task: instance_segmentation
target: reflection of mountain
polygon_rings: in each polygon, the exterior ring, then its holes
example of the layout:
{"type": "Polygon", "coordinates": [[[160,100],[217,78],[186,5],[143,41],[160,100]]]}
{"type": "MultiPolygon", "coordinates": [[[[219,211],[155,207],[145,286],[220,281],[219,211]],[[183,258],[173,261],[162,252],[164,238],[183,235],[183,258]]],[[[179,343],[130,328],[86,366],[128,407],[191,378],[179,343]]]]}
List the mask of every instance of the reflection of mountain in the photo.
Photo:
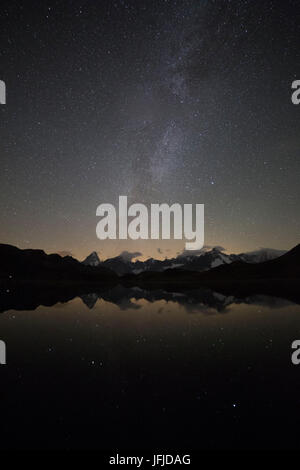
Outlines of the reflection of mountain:
{"type": "Polygon", "coordinates": [[[134,301],[142,299],[152,302],[163,300],[167,302],[174,302],[184,306],[187,311],[205,311],[213,309],[219,312],[225,312],[231,305],[243,303],[269,306],[275,308],[285,306],[294,302],[285,299],[273,297],[266,295],[240,295],[242,296],[226,295],[212,290],[208,288],[192,289],[179,292],[168,291],[161,289],[149,290],[141,289],[136,287],[130,288],[126,288],[119,286],[101,294],[101,298],[109,302],[112,302],[117,305],[123,310],[130,308],[134,305],[134,301]]]}
{"type": "Polygon", "coordinates": [[[256,295],[249,293],[226,293],[218,292],[208,288],[167,290],[162,288],[148,289],[142,289],[138,287],[127,287],[120,285],[110,288],[106,287],[100,288],[86,284],[84,286],[76,285],[67,287],[62,285],[50,286],[47,284],[40,284],[30,283],[25,286],[23,284],[18,286],[14,284],[1,295],[0,300],[0,312],[12,309],[17,310],[35,310],[39,305],[52,306],[59,302],[67,302],[78,296],[82,299],[83,303],[90,309],[94,308],[98,299],[102,299],[107,302],[117,305],[121,310],[139,309],[141,305],[137,302],[143,299],[151,303],[163,300],[168,303],[177,303],[184,307],[187,312],[198,312],[207,313],[220,312],[225,313],[234,304],[246,303],[274,307],[272,308],[281,307],[294,302],[300,303],[300,295],[294,297],[290,300],[279,297],[274,297],[262,294],[256,295]]]}
{"type": "MultiPolygon", "coordinates": [[[[136,274],[125,274],[121,278],[108,268],[103,267],[103,262],[98,266],[86,266],[70,257],[62,257],[58,255],[48,255],[40,250],[23,250],[7,245],[0,245],[0,280],[1,286],[0,311],[11,309],[33,309],[40,305],[52,305],[58,302],[65,302],[79,295],[89,308],[93,308],[98,298],[117,304],[121,309],[140,308],[132,299],[145,299],[151,302],[158,300],[174,301],[183,305],[187,309],[212,308],[223,312],[229,304],[240,302],[257,295],[283,298],[300,304],[300,245],[279,257],[260,263],[249,263],[239,260],[217,266],[212,269],[201,272],[175,268],[158,272],[149,270],[136,274]]],[[[219,257],[220,252],[212,249],[208,256],[219,257]]],[[[115,264],[121,260],[114,259],[115,264]]]]}
{"type": "Polygon", "coordinates": [[[225,311],[226,307],[238,300],[231,296],[225,296],[204,288],[189,290],[182,292],[167,291],[163,289],[146,290],[137,287],[127,288],[122,286],[118,286],[102,294],[101,296],[105,301],[112,302],[117,305],[123,310],[130,308],[137,308],[139,307],[135,302],[143,299],[151,303],[163,300],[169,303],[173,302],[182,305],[189,311],[205,311],[208,309],[214,309],[220,312],[225,311]]]}
{"type": "Polygon", "coordinates": [[[87,294],[83,294],[80,296],[85,305],[90,309],[92,309],[95,305],[99,297],[96,293],[89,293],[87,294]]]}

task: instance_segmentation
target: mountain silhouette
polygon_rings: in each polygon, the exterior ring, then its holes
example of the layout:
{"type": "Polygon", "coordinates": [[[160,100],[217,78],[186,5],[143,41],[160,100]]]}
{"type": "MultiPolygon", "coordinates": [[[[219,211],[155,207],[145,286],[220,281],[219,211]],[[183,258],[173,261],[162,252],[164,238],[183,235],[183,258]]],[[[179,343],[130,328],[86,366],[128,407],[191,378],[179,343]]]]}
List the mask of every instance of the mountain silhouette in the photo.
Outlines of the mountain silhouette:
{"type": "Polygon", "coordinates": [[[143,272],[138,275],[131,275],[123,276],[122,281],[126,286],[137,286],[144,289],[156,289],[161,288],[181,292],[190,289],[198,289],[202,287],[207,287],[217,291],[225,295],[243,296],[256,295],[266,295],[280,297],[294,301],[298,303],[300,288],[300,245],[297,246],[278,258],[260,263],[254,264],[247,263],[239,260],[225,265],[221,265],[207,271],[201,272],[191,271],[180,269],[169,269],[162,272],[143,272]]]}
{"type": "Polygon", "coordinates": [[[226,254],[221,248],[215,247],[210,250],[202,250],[196,253],[192,252],[184,252],[173,258],[167,258],[162,260],[151,258],[144,261],[137,260],[133,262],[131,257],[126,257],[121,254],[113,258],[109,258],[104,261],[100,262],[97,253],[93,252],[83,261],[83,264],[94,266],[101,266],[106,267],[114,271],[119,275],[132,274],[139,274],[143,272],[162,272],[168,269],[177,269],[200,272],[207,271],[215,267],[237,261],[244,261],[248,263],[257,263],[276,258],[285,253],[286,251],[263,248],[249,253],[233,254],[226,254]]]}
{"type": "Polygon", "coordinates": [[[252,264],[241,261],[236,261],[230,264],[217,267],[205,273],[199,273],[198,278],[200,282],[202,279],[211,280],[238,280],[279,279],[300,279],[300,243],[298,245],[278,258],[255,264],[252,264]]]}
{"type": "Polygon", "coordinates": [[[61,257],[57,254],[46,254],[43,250],[27,249],[20,249],[10,245],[0,244],[0,280],[64,281],[119,282],[121,275],[123,284],[134,284],[159,282],[160,283],[190,283],[199,285],[203,282],[218,281],[226,282],[248,280],[300,279],[300,244],[288,252],[274,259],[258,263],[250,263],[243,260],[240,255],[227,255],[216,249],[199,256],[191,256],[187,263],[178,263],[179,257],[172,260],[161,261],[152,259],[148,260],[147,268],[135,274],[131,268],[126,269],[123,265],[139,265],[143,262],[122,261],[122,255],[99,263],[99,259],[96,253],[92,253],[86,260],[88,264],[78,261],[70,256],[61,257]],[[165,263],[164,268],[157,271],[156,262],[165,263]],[[196,264],[195,271],[191,268],[196,264]],[[172,261],[176,260],[175,267],[172,261]]]}
{"type": "Polygon", "coordinates": [[[99,258],[97,252],[93,251],[91,254],[86,257],[84,261],[82,261],[82,264],[88,266],[99,266],[100,264],[101,263],[99,258]]]}
{"type": "Polygon", "coordinates": [[[112,271],[104,267],[100,267],[86,266],[70,256],[61,257],[59,254],[46,254],[43,250],[29,249],[20,249],[10,245],[0,244],[0,280],[10,280],[61,281],[103,281],[108,282],[117,279],[117,275],[112,271]]]}
{"type": "Polygon", "coordinates": [[[62,257],[56,254],[48,255],[42,250],[27,249],[23,250],[10,245],[0,244],[0,271],[1,293],[0,311],[11,309],[35,309],[39,304],[52,305],[58,301],[65,302],[77,296],[81,297],[83,301],[89,308],[93,308],[98,298],[118,304],[121,309],[140,308],[131,299],[145,298],[150,301],[161,299],[182,303],[193,308],[201,303],[222,311],[232,299],[246,299],[250,296],[272,296],[300,304],[300,244],[278,258],[259,263],[253,264],[240,260],[218,266],[209,270],[200,272],[174,268],[158,272],[149,270],[138,274],[126,274],[118,277],[111,269],[103,267],[102,263],[98,266],[86,266],[70,256],[62,257]]]}

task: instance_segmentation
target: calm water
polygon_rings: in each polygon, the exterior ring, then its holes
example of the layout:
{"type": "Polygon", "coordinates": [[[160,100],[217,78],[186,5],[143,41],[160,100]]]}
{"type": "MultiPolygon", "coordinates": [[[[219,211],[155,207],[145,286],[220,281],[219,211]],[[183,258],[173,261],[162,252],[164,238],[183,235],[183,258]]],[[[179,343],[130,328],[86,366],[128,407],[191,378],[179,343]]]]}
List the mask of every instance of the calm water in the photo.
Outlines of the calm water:
{"type": "Polygon", "coordinates": [[[0,336],[7,344],[7,366],[0,366],[1,388],[0,412],[1,416],[0,447],[25,448],[172,449],[267,448],[298,447],[298,433],[300,422],[300,367],[291,364],[291,344],[294,339],[300,339],[300,306],[284,300],[267,297],[252,297],[243,301],[213,293],[203,298],[197,294],[146,294],[138,289],[134,292],[115,289],[105,296],[91,294],[49,307],[40,306],[34,311],[8,310],[0,314],[0,336]]]}

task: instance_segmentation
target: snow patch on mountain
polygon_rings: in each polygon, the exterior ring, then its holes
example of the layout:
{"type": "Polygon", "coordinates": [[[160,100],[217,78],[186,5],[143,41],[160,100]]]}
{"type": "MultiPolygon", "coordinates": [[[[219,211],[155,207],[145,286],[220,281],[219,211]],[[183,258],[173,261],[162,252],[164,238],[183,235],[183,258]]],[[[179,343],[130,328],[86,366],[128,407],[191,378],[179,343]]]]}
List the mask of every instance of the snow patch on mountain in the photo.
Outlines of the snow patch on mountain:
{"type": "Polygon", "coordinates": [[[225,262],[221,259],[216,259],[214,260],[213,260],[211,264],[211,268],[213,268],[221,265],[226,263],[227,265],[227,262],[225,262]]]}

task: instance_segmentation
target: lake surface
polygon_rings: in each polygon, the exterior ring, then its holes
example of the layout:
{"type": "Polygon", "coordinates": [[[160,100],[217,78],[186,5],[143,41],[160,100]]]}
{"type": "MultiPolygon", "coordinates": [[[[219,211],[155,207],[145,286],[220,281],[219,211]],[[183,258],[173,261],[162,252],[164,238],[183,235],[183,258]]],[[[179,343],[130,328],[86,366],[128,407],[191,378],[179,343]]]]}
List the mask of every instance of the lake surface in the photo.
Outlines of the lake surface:
{"type": "Polygon", "coordinates": [[[180,450],[242,448],[298,448],[300,417],[300,367],[291,363],[291,343],[300,337],[300,306],[283,299],[261,296],[239,300],[216,293],[182,293],[144,292],[140,289],[115,288],[103,296],[92,293],[50,307],[40,306],[33,310],[7,310],[0,314],[0,338],[7,343],[7,365],[0,367],[1,389],[0,413],[1,417],[0,448],[22,448],[165,449],[180,450]]]}

